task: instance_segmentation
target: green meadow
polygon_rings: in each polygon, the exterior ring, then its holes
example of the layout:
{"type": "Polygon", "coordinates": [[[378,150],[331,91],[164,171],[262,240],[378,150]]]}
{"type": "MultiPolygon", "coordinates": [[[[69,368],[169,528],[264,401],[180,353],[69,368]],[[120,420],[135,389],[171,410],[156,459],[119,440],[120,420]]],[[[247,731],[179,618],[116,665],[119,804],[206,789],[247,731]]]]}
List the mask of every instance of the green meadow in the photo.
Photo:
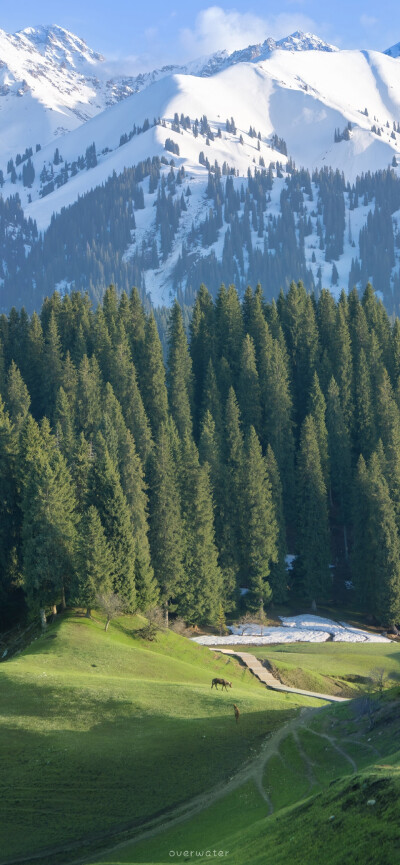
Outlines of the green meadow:
{"type": "Polygon", "coordinates": [[[300,706],[313,706],[316,701],[267,691],[252,675],[235,661],[197,645],[171,632],[160,632],[155,642],[146,642],[135,634],[144,622],[140,617],[126,617],[112,624],[106,634],[101,620],[89,620],[78,614],[66,614],[19,655],[0,665],[0,754],[1,778],[0,863],[38,854],[41,863],[67,861],[87,847],[117,838],[225,781],[259,751],[266,737],[294,716],[300,706]],[[211,678],[220,675],[232,681],[232,690],[211,690],[211,678]],[[235,725],[233,702],[240,706],[241,722],[235,725]]]}
{"type": "Polygon", "coordinates": [[[260,791],[256,774],[240,787],[181,825],[167,829],[143,840],[124,844],[105,854],[86,860],[92,865],[161,865],[173,861],[199,862],[226,861],[233,865],[282,865],[288,862],[298,865],[376,865],[399,862],[400,822],[400,757],[399,744],[400,718],[398,691],[388,691],[375,705],[373,730],[354,704],[330,706],[295,722],[281,739],[276,753],[272,752],[265,763],[260,791]],[[270,799],[269,805],[265,800],[262,789],[270,799]]]}
{"type": "Polygon", "coordinates": [[[370,678],[374,671],[382,670],[387,680],[386,684],[400,682],[400,643],[395,642],[385,643],[350,643],[328,642],[326,643],[304,643],[258,646],[251,645],[238,647],[239,651],[250,652],[262,661],[267,661],[276,675],[288,686],[334,695],[353,697],[370,688],[370,678]]]}

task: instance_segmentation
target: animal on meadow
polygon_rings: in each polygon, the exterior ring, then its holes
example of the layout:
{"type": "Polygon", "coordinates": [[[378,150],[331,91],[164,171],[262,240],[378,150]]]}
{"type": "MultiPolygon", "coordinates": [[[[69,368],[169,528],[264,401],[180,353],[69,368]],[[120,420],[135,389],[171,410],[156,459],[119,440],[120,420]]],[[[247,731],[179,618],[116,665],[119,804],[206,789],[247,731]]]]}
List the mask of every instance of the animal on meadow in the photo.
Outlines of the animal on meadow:
{"type": "Polygon", "coordinates": [[[211,688],[215,687],[218,691],[218,684],[222,686],[222,690],[223,689],[227,690],[227,686],[232,687],[232,683],[222,678],[213,678],[211,688]]]}
{"type": "Polygon", "coordinates": [[[236,723],[239,723],[240,713],[239,709],[236,704],[233,704],[234,710],[235,715],[236,723]]]}

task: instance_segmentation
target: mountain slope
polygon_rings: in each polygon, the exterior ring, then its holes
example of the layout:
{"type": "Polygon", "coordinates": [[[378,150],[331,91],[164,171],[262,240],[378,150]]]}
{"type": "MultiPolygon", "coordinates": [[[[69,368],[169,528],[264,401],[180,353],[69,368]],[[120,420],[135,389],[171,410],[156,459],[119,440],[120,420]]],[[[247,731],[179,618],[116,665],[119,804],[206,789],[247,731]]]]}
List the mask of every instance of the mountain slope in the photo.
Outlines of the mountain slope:
{"type": "MultiPolygon", "coordinates": [[[[174,115],[190,117],[191,123],[205,115],[215,137],[221,129],[222,136],[211,141],[207,155],[210,162],[228,160],[244,177],[256,157],[258,163],[257,142],[247,135],[251,126],[261,133],[261,154],[267,164],[278,157],[271,147],[273,133],[285,140],[288,154],[297,165],[311,169],[326,166],[345,171],[346,179],[351,181],[362,172],[386,168],[400,151],[400,135],[396,132],[400,112],[400,64],[375,52],[305,52],[301,56],[301,77],[299,73],[298,55],[276,49],[269,59],[256,63],[239,63],[208,78],[191,75],[171,75],[97,116],[61,140],[59,146],[65,161],[72,163],[95,141],[98,165],[89,172],[85,171],[51,195],[51,202],[30,205],[27,211],[43,230],[48,224],[52,213],[73,202],[81,194],[101,183],[114,172],[136,163],[147,156],[162,155],[166,139],[170,138],[178,145],[182,162],[187,170],[198,172],[198,155],[205,142],[193,137],[192,128],[173,130],[174,115]],[[159,117],[166,123],[132,139],[119,150],[120,137],[129,133],[134,126],[142,127],[146,118],[151,124],[159,117]],[[349,123],[353,126],[348,139],[334,144],[334,130],[344,131],[349,123]],[[225,118],[235,116],[236,134],[226,134],[225,118]],[[370,130],[374,125],[379,134],[370,130]]],[[[51,170],[54,154],[54,143],[32,157],[37,179],[30,189],[19,189],[24,206],[30,194],[32,201],[40,195],[40,171],[44,164],[51,170]]],[[[3,194],[15,191],[7,182],[3,194]]]]}
{"type": "Polygon", "coordinates": [[[244,61],[268,56],[274,48],[279,47],[288,51],[309,49],[327,51],[335,49],[312,35],[296,33],[279,43],[271,39],[232,54],[223,50],[185,65],[170,65],[152,71],[131,75],[115,70],[112,76],[105,58],[93,50],[80,38],[58,25],[40,25],[22,30],[12,35],[0,29],[0,115],[4,134],[0,148],[0,159],[6,161],[27,147],[44,144],[73,129],[109,106],[173,73],[192,74],[208,77],[224,68],[244,61]]]}
{"type": "MultiPolygon", "coordinates": [[[[64,97],[58,85],[40,105],[53,118],[61,115],[77,127],[34,153],[20,148],[19,160],[4,166],[3,197],[19,195],[24,212],[50,240],[32,255],[31,228],[24,232],[26,260],[16,270],[5,254],[0,278],[10,281],[0,305],[7,309],[13,290],[16,301],[32,307],[32,285],[39,298],[55,289],[87,288],[96,299],[104,290],[103,280],[116,281],[120,289],[135,282],[150,293],[154,304],[167,303],[179,289],[188,303],[200,280],[208,281],[214,293],[220,280],[234,281],[240,290],[250,281],[267,283],[272,297],[293,278],[303,278],[308,286],[331,286],[336,290],[372,279],[391,309],[397,304],[398,263],[398,193],[388,200],[389,214],[379,206],[376,218],[385,223],[378,235],[386,238],[374,261],[368,260],[372,228],[367,245],[359,246],[360,235],[377,206],[378,185],[372,180],[368,194],[357,176],[392,168],[394,180],[400,155],[400,64],[390,56],[370,51],[340,51],[309,34],[296,33],[277,44],[271,40],[229,55],[223,51],[188,66],[186,74],[174,74],[171,67],[141,76],[128,84],[141,90],[125,99],[121,90],[114,93],[116,104],[100,109],[114,83],[87,77],[87,70],[100,76],[103,59],[66,31],[33,28],[18,37],[45,63],[64,63],[77,88],[64,97]],[[97,241],[105,226],[88,218],[86,195],[91,195],[97,207],[105,189],[104,207],[109,208],[120,177],[146,162],[146,170],[135,169],[135,200],[129,199],[132,176],[123,192],[131,220],[117,245],[102,252],[97,241]],[[328,207],[318,178],[299,178],[300,190],[307,187],[310,204],[291,194],[292,227],[287,223],[279,241],[273,223],[282,216],[282,196],[288,183],[293,185],[293,163],[311,173],[329,168],[339,172],[337,192],[326,190],[334,199],[328,207]],[[228,175],[239,203],[230,216],[224,203],[226,191],[212,191],[208,173],[228,175]],[[85,210],[79,244],[91,251],[92,266],[67,244],[74,223],[80,224],[85,210]],[[84,122],[77,115],[77,93],[97,80],[88,94],[85,111],[97,113],[84,122]],[[248,188],[249,204],[244,200],[251,173],[264,174],[262,195],[248,188]],[[172,202],[163,210],[158,201],[164,183],[172,202]],[[157,182],[149,181],[149,159],[157,162],[157,182]],[[67,247],[64,258],[53,251],[61,247],[56,232],[61,232],[67,247]],[[234,212],[241,226],[240,232],[231,224],[234,212]],[[329,210],[333,208],[335,227],[329,226],[329,210]],[[333,246],[328,237],[337,234],[333,246]]],[[[11,96],[6,96],[16,127],[30,106],[35,115],[39,91],[28,90],[18,101],[20,115],[12,114],[11,96]]],[[[4,235],[13,237],[14,227],[10,222],[4,235]]]]}

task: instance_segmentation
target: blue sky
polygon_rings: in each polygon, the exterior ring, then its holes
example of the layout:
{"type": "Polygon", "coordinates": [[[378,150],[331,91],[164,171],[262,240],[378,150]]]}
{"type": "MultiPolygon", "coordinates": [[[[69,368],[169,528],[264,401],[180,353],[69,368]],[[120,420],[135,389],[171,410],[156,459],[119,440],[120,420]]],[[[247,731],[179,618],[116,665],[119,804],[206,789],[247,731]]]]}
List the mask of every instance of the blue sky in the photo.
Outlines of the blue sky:
{"type": "Polygon", "coordinates": [[[0,27],[9,32],[40,23],[56,23],[76,33],[87,41],[90,46],[112,59],[127,57],[129,67],[152,68],[166,62],[181,62],[225,47],[232,50],[271,36],[278,38],[298,29],[309,30],[342,48],[361,47],[383,50],[400,40],[400,4],[394,0],[379,3],[375,0],[332,0],[328,3],[320,0],[249,0],[245,2],[208,4],[197,0],[174,0],[167,4],[161,0],[149,0],[137,3],[133,0],[69,0],[58,4],[51,0],[36,0],[30,3],[23,1],[18,3],[6,3],[0,15],[0,27]]]}

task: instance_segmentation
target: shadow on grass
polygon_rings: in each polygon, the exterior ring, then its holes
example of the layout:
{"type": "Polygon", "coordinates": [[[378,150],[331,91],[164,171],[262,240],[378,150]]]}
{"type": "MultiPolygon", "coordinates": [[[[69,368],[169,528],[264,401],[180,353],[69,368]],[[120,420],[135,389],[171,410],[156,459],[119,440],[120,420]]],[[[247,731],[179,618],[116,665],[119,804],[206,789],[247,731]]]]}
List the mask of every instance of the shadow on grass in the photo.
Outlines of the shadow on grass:
{"type": "Polygon", "coordinates": [[[183,699],[192,700],[193,712],[205,712],[201,716],[186,718],[160,715],[162,708],[141,710],[131,701],[102,694],[93,695],[84,690],[76,693],[70,688],[5,681],[2,691],[0,753],[1,774],[0,829],[1,863],[21,854],[31,855],[43,849],[77,841],[77,848],[89,835],[94,841],[139,825],[148,818],[177,806],[228,778],[249,758],[254,756],[265,736],[292,716],[292,706],[271,711],[250,711],[242,715],[240,725],[235,724],[232,699],[211,699],[208,691],[198,703],[198,695],[185,686],[179,688],[183,699]],[[10,720],[18,715],[18,727],[10,720]]]}

